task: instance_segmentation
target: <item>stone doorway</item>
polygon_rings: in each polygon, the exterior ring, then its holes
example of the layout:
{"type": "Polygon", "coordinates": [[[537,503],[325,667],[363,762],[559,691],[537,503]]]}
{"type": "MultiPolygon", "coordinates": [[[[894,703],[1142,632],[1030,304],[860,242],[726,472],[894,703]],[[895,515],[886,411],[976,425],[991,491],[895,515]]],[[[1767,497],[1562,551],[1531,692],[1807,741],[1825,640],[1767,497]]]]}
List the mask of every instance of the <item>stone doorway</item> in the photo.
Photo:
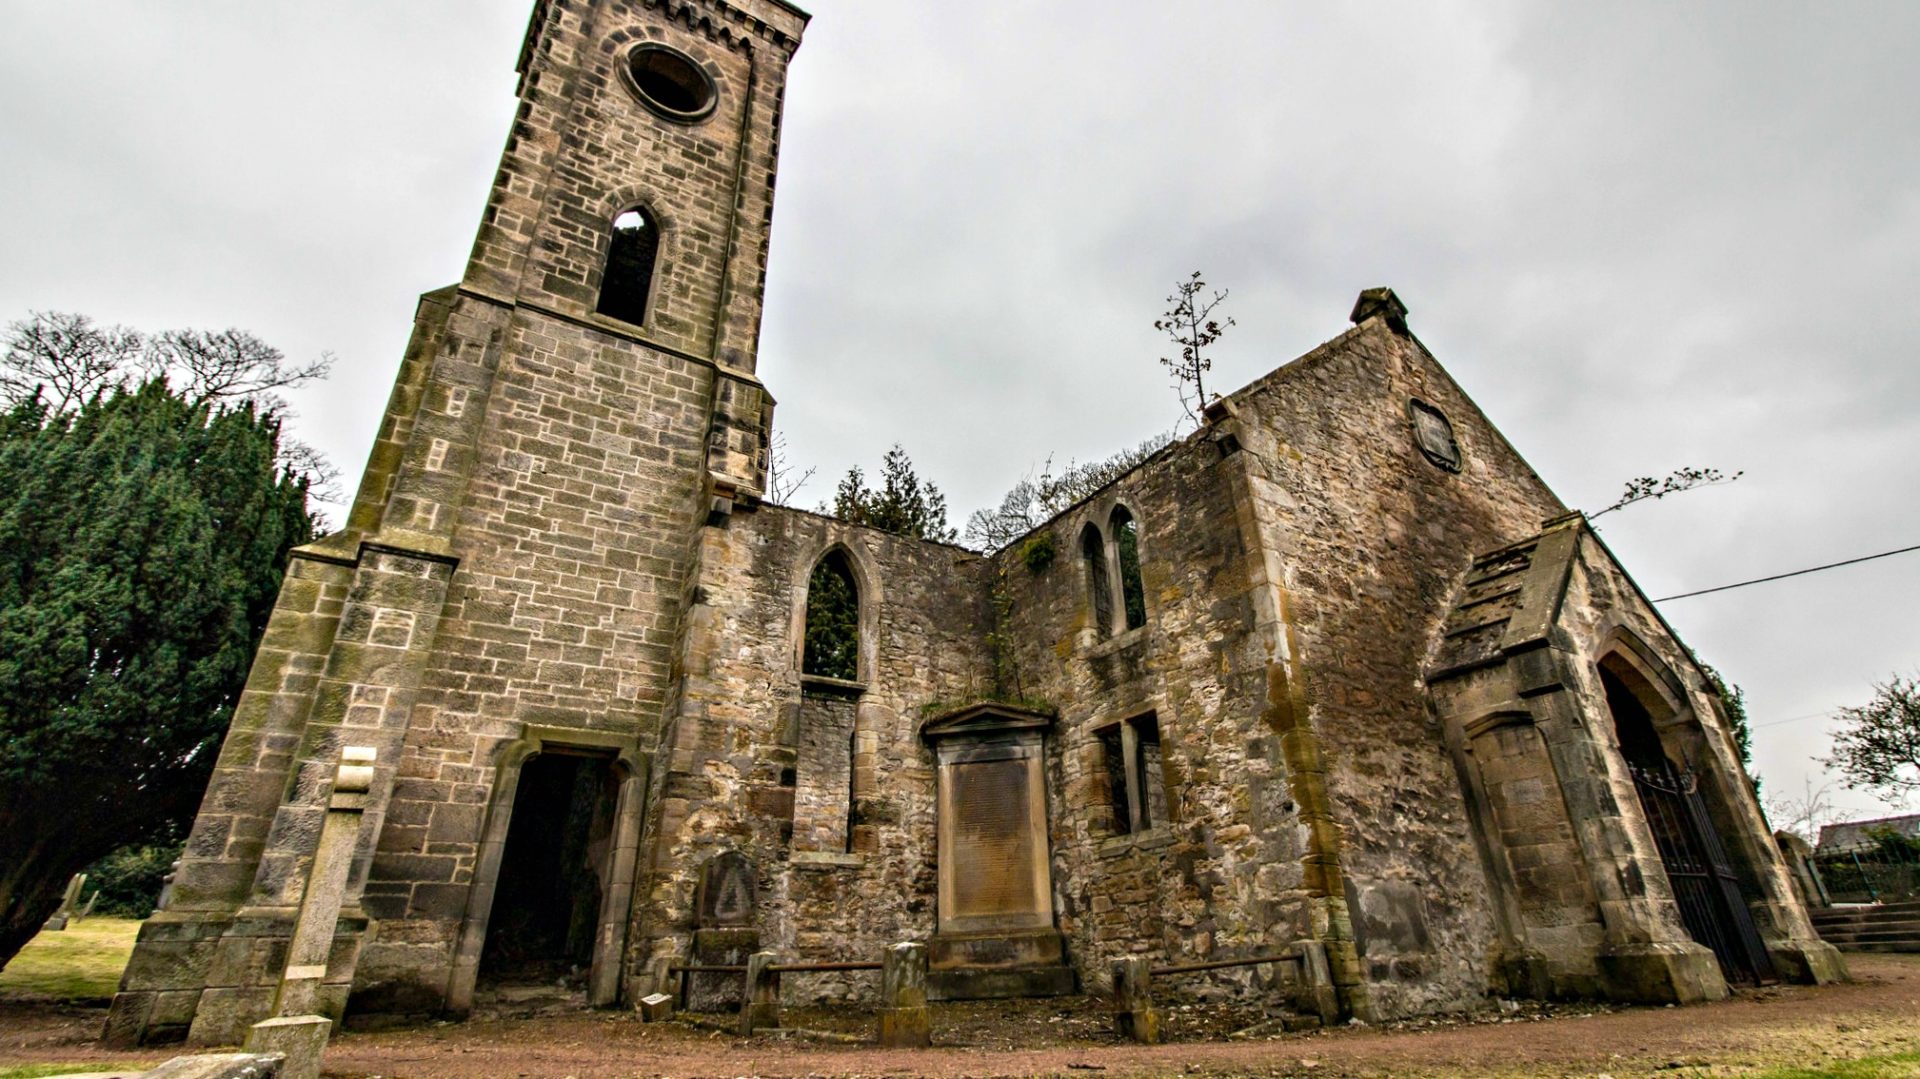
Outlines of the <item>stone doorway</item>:
{"type": "Polygon", "coordinates": [[[478,970],[478,999],[510,1005],[516,1002],[585,1003],[589,976],[596,959],[596,937],[609,889],[609,873],[621,783],[612,753],[552,747],[529,758],[520,769],[478,970]]]}
{"type": "Polygon", "coordinates": [[[1637,673],[1619,663],[1602,661],[1599,674],[1619,742],[1688,935],[1714,952],[1726,982],[1737,984],[1764,984],[1778,980],[1727,851],[1702,795],[1699,780],[1691,767],[1674,761],[1665,747],[1651,709],[1631,684],[1637,673]]]}
{"type": "Polygon", "coordinates": [[[938,767],[936,837],[937,931],[929,946],[929,992],[946,999],[1055,995],[1074,991],[1074,973],[1065,963],[1063,936],[1055,929],[1048,833],[1044,735],[1053,718],[1043,713],[991,704],[976,704],[930,721],[921,732],[934,749],[938,767]]]}

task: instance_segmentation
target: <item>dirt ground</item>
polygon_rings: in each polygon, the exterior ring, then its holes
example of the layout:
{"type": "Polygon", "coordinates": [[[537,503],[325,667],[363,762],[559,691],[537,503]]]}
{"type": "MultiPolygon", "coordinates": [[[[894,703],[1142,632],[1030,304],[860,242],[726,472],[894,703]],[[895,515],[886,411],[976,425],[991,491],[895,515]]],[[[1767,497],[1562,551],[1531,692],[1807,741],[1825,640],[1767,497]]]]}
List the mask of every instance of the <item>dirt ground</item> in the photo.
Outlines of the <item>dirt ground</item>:
{"type": "MultiPolygon", "coordinates": [[[[1816,989],[1792,986],[1746,991],[1727,1003],[1680,1009],[1521,1005],[1465,1017],[1316,1032],[1184,1040],[1150,1048],[1122,1043],[1110,1036],[1100,1001],[1085,1000],[937,1006],[934,1049],[917,1051],[883,1050],[846,1041],[868,1021],[858,1013],[789,1010],[785,1022],[813,1030],[744,1039],[688,1021],[644,1025],[627,1014],[599,1012],[506,1016],[376,1033],[346,1032],[335,1039],[325,1058],[328,1076],[433,1079],[440,1077],[813,1076],[1251,1075],[1388,1076],[1570,1075],[1591,1077],[1741,1075],[1789,1066],[1818,1075],[1844,1060],[1920,1053],[1920,956],[1853,955],[1854,984],[1816,989]]],[[[9,1066],[66,1061],[120,1067],[159,1061],[167,1052],[111,1053],[96,1046],[103,1011],[16,998],[0,1000],[0,1074],[9,1066]]],[[[1214,1034],[1247,1016],[1195,1008],[1171,1016],[1174,1037],[1214,1034]]],[[[1920,1075],[1920,1056],[1869,1074],[1920,1075]]]]}

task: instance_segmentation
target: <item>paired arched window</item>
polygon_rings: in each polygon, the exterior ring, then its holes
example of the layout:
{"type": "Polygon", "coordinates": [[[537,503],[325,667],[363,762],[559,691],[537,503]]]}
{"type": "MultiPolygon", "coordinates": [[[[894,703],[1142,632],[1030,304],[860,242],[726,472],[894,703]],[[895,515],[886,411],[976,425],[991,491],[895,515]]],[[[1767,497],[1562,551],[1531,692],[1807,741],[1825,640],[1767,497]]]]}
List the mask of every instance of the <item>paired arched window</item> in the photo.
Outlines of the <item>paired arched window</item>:
{"type": "Polygon", "coordinates": [[[843,550],[834,549],[817,563],[809,578],[806,603],[802,673],[850,681],[859,679],[860,598],[858,586],[847,555],[843,550]]]}
{"type": "Polygon", "coordinates": [[[614,219],[596,309],[599,314],[638,325],[644,323],[659,245],[659,230],[656,222],[644,208],[637,207],[618,214],[614,219]]]}
{"type": "Polygon", "coordinates": [[[1109,517],[1106,535],[1091,521],[1084,527],[1081,536],[1082,555],[1086,566],[1094,626],[1102,636],[1143,627],[1146,621],[1144,590],[1139,561],[1137,522],[1124,506],[1115,506],[1109,517]],[[1120,625],[1115,625],[1115,602],[1117,598],[1123,619],[1120,625]],[[1110,537],[1115,555],[1110,561],[1107,555],[1107,542],[1110,537]]]}

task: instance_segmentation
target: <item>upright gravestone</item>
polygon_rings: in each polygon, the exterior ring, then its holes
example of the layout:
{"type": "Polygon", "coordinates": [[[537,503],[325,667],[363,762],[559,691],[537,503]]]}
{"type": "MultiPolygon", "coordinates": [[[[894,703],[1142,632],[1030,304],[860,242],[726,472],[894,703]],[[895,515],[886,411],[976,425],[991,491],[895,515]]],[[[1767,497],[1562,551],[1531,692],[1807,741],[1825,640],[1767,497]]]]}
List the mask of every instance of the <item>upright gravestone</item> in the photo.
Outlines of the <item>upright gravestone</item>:
{"type": "MultiPolygon", "coordinates": [[[[689,963],[698,966],[744,966],[749,956],[759,949],[758,930],[754,927],[758,882],[752,862],[738,851],[725,851],[708,860],[700,869],[695,898],[695,927],[689,963]]],[[[687,1008],[692,1011],[718,1011],[738,1009],[744,1000],[744,977],[738,973],[689,973],[687,984],[687,1008]]]]}
{"type": "Polygon", "coordinates": [[[43,931],[63,931],[74,917],[80,893],[84,887],[87,877],[85,873],[74,875],[69,881],[59,908],[54,913],[43,925],[43,931]]]}

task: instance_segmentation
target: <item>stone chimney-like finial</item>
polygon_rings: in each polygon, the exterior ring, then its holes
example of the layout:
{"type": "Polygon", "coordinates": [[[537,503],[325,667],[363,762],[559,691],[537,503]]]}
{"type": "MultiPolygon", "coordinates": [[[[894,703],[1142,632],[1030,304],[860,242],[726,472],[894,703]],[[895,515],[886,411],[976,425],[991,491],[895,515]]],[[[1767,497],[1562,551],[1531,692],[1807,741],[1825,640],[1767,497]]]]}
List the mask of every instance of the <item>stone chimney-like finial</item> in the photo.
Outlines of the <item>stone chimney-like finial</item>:
{"type": "Polygon", "coordinates": [[[1359,324],[1377,315],[1385,317],[1389,327],[1397,333],[1404,334],[1408,332],[1406,317],[1408,309],[1390,287],[1379,287],[1362,290],[1350,315],[1351,322],[1359,324]]]}

